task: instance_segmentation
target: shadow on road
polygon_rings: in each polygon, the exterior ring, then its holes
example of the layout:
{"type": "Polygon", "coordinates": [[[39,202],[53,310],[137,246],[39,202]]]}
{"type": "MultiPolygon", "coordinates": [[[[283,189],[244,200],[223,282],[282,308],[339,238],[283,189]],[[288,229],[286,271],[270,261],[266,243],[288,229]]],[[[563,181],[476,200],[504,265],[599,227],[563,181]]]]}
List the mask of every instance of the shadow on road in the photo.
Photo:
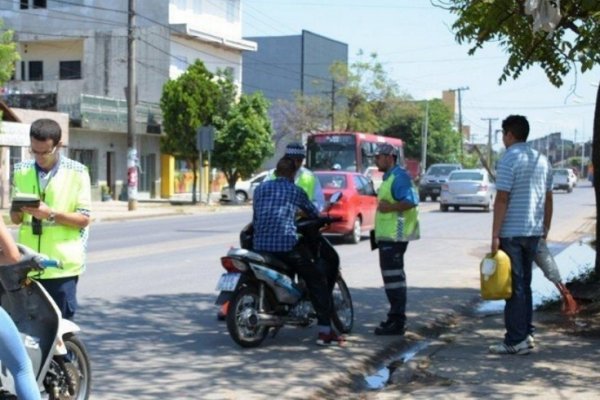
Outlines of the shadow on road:
{"type": "MultiPolygon", "coordinates": [[[[351,289],[356,313],[354,334],[348,336],[348,348],[321,348],[314,344],[316,328],[283,328],[274,339],[268,337],[258,349],[241,349],[230,339],[224,322],[216,321],[215,295],[197,294],[156,295],[137,298],[123,298],[116,303],[87,297],[81,304],[76,321],[83,330],[82,336],[92,357],[93,399],[151,399],[164,398],[181,399],[289,397],[295,390],[306,395],[326,383],[332,372],[345,374],[349,366],[362,360],[366,362],[394,338],[377,338],[371,334],[372,330],[386,314],[387,302],[382,289],[351,289]]],[[[477,294],[474,290],[452,289],[409,288],[409,315],[410,325],[428,320],[448,311],[452,304],[460,304],[477,294]],[[413,299],[427,298],[426,304],[413,299]]]]}

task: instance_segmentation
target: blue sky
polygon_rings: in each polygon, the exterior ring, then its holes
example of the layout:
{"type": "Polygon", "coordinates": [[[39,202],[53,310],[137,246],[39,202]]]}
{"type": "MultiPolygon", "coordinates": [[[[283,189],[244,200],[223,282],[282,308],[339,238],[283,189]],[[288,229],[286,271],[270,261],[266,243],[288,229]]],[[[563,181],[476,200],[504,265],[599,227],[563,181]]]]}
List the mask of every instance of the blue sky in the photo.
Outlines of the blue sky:
{"type": "Polygon", "coordinates": [[[361,49],[366,53],[376,52],[390,77],[394,79],[402,90],[417,99],[440,97],[442,90],[469,86],[462,96],[463,123],[470,126],[477,142],[487,141],[488,123],[481,118],[499,118],[492,124],[492,130],[499,129],[501,121],[507,115],[516,113],[528,116],[532,129],[530,138],[540,137],[550,132],[562,131],[565,139],[581,141],[592,137],[593,115],[597,86],[600,79],[600,67],[585,74],[572,73],[565,77],[563,86],[558,89],[551,85],[542,70],[536,66],[522,73],[521,78],[498,85],[498,79],[507,58],[501,49],[493,45],[488,45],[473,56],[467,54],[468,46],[461,46],[456,43],[450,27],[455,17],[446,11],[432,6],[428,0],[246,0],[242,3],[243,11],[243,36],[269,36],[298,35],[304,29],[348,44],[350,61],[355,60],[357,52],[361,49]]]}

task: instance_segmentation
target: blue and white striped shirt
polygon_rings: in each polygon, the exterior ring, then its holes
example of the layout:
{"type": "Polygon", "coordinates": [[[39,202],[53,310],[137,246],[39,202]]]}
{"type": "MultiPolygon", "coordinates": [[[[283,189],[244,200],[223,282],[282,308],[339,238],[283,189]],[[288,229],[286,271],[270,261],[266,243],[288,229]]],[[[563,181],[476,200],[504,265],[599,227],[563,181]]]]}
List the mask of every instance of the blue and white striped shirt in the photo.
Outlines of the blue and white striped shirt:
{"type": "Polygon", "coordinates": [[[552,171],[546,157],[523,142],[519,142],[510,146],[498,163],[496,187],[498,191],[509,192],[507,210],[500,231],[500,237],[533,236],[541,236],[543,232],[544,212],[546,193],[552,190],[552,171]]]}
{"type": "Polygon", "coordinates": [[[319,213],[318,209],[313,205],[304,191],[289,180],[284,178],[277,178],[273,180],[267,180],[256,188],[253,198],[253,223],[254,227],[253,248],[258,251],[279,252],[286,252],[292,250],[297,243],[297,232],[295,224],[295,216],[299,208],[306,212],[309,217],[317,217],[319,213]]]}

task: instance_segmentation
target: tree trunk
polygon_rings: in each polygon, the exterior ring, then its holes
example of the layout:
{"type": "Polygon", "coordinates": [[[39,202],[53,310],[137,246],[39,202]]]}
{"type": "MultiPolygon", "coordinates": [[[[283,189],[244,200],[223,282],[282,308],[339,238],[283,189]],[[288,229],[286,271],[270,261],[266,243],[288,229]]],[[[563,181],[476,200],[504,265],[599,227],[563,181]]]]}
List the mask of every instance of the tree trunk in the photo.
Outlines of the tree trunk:
{"type": "Polygon", "coordinates": [[[596,238],[595,236],[596,252],[595,267],[596,279],[600,280],[600,247],[598,241],[600,237],[600,225],[598,222],[598,216],[600,216],[600,85],[598,85],[597,94],[594,117],[592,150],[593,180],[596,204],[596,238]]]}
{"type": "Polygon", "coordinates": [[[198,170],[198,164],[196,160],[193,160],[192,163],[193,176],[192,195],[192,205],[196,205],[198,201],[196,196],[197,190],[198,177],[198,173],[197,168],[198,170]]]}

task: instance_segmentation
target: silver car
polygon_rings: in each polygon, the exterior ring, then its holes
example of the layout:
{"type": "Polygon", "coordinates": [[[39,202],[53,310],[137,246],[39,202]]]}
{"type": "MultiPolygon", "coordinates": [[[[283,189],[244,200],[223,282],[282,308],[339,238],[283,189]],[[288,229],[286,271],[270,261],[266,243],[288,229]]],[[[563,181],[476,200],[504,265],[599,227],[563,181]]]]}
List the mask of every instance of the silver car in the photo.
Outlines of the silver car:
{"type": "Polygon", "coordinates": [[[442,185],[440,200],[440,210],[444,212],[448,211],[449,207],[453,207],[456,212],[462,207],[479,207],[489,212],[494,201],[496,193],[496,188],[486,169],[464,169],[454,171],[448,176],[448,181],[442,185]]]}

